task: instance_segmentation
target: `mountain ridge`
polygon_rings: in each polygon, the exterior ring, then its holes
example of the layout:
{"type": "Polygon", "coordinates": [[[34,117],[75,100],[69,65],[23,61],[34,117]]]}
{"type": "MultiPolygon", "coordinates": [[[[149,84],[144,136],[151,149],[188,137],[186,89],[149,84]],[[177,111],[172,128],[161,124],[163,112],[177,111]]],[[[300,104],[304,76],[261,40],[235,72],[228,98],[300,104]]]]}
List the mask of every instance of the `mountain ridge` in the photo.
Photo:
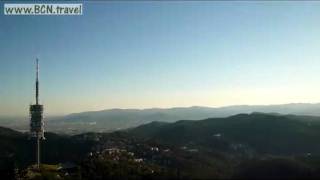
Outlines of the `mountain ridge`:
{"type": "MultiPolygon", "coordinates": [[[[174,122],[184,119],[185,120],[199,120],[209,118],[226,117],[242,113],[251,113],[256,112],[280,114],[288,114],[304,116],[320,116],[320,103],[292,103],[288,104],[268,105],[238,105],[219,107],[192,106],[188,107],[160,108],[134,109],[123,109],[117,108],[98,111],[93,111],[74,113],[65,116],[53,117],[49,117],[45,119],[46,129],[53,132],[71,134],[77,134],[85,132],[107,132],[130,128],[149,123],[153,121],[174,122]]],[[[27,119],[20,118],[19,120],[0,118],[0,126],[8,127],[25,131],[29,129],[27,119]]]]}
{"type": "Polygon", "coordinates": [[[250,113],[254,112],[287,114],[311,116],[320,116],[320,103],[290,103],[292,104],[269,105],[240,105],[221,107],[216,108],[197,106],[186,107],[164,108],[134,109],[110,109],[99,111],[93,111],[71,114],[48,122],[48,127],[56,127],[56,129],[60,126],[65,126],[76,131],[80,131],[78,133],[84,132],[87,130],[97,132],[105,132],[136,127],[140,125],[149,123],[153,121],[174,122],[181,120],[197,120],[209,118],[226,117],[241,113],[250,113]]]}

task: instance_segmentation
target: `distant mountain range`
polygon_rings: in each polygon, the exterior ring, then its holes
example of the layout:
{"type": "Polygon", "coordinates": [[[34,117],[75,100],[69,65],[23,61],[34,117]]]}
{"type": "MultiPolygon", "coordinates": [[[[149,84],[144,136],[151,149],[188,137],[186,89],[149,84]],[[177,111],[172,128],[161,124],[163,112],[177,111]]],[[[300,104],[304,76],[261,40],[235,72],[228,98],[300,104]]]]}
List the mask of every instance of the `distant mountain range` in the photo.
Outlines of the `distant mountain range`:
{"type": "MultiPolygon", "coordinates": [[[[271,105],[243,105],[220,107],[216,108],[195,106],[191,107],[181,107],[162,109],[163,108],[140,109],[113,109],[107,110],[76,113],[61,117],[49,118],[46,119],[46,130],[60,133],[75,134],[85,132],[105,132],[129,128],[156,121],[167,122],[175,122],[179,120],[197,120],[209,118],[226,117],[242,113],[250,113],[255,112],[272,113],[289,114],[315,116],[320,116],[320,103],[315,104],[299,103],[292,103],[294,104],[271,105]]],[[[19,121],[17,120],[9,120],[2,118],[0,120],[0,125],[11,128],[28,130],[28,120],[19,121]]]]}
{"type": "Polygon", "coordinates": [[[196,120],[219,117],[226,117],[242,113],[250,113],[255,112],[272,113],[289,114],[315,116],[320,116],[320,104],[311,104],[300,103],[296,104],[268,105],[248,106],[250,105],[229,106],[216,108],[195,106],[191,107],[182,107],[163,109],[159,108],[145,109],[114,109],[98,111],[86,112],[72,114],[52,120],[47,123],[47,127],[51,130],[57,132],[77,133],[93,131],[98,132],[112,131],[134,127],[155,121],[168,122],[175,122],[179,120],[196,120]]]}

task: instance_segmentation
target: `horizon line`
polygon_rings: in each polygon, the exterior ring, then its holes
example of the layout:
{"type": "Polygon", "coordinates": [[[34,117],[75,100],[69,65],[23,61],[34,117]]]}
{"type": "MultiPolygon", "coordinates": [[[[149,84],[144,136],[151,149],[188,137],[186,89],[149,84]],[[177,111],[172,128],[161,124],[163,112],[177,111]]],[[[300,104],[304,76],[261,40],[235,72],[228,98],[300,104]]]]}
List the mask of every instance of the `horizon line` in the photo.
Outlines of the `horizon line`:
{"type": "MultiPolygon", "coordinates": [[[[160,110],[164,110],[182,108],[186,108],[184,109],[191,108],[209,108],[216,109],[232,107],[243,106],[272,106],[291,105],[300,105],[298,104],[313,105],[320,104],[320,102],[291,102],[293,103],[289,103],[269,104],[238,104],[218,106],[203,106],[199,105],[185,106],[181,106],[163,107],[159,107],[139,108],[116,108],[118,107],[112,108],[108,108],[104,109],[87,111],[74,112],[63,114],[49,115],[46,117],[59,117],[66,116],[74,114],[86,113],[97,112],[105,111],[118,110],[135,110],[139,111],[156,109],[160,110]]],[[[24,118],[28,116],[19,115],[17,116],[9,115],[0,115],[1,118],[24,118]]]]}

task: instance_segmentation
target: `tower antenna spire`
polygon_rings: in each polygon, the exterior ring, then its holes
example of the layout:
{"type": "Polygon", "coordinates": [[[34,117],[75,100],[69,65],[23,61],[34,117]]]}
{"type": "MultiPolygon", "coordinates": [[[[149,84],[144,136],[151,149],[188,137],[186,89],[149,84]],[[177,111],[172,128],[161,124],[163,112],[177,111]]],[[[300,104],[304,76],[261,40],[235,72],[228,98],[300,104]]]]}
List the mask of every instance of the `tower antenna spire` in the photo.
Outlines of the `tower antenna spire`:
{"type": "Polygon", "coordinates": [[[36,58],[36,103],[38,106],[39,102],[39,60],[40,59],[36,58]]]}

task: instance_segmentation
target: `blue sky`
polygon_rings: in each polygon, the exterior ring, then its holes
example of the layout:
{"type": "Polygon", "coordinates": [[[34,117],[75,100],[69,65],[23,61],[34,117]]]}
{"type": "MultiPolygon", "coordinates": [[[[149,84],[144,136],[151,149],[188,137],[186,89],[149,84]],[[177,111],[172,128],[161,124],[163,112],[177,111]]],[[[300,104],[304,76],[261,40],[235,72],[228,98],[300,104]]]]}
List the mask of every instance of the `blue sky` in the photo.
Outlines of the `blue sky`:
{"type": "Polygon", "coordinates": [[[83,16],[3,16],[3,2],[1,2],[0,29],[0,115],[28,115],[28,104],[34,102],[34,94],[35,58],[40,57],[40,100],[46,106],[46,115],[56,115],[112,108],[141,108],[187,106],[220,106],[242,104],[277,104],[299,102],[320,102],[320,89],[318,77],[320,77],[320,2],[182,2],[110,2],[97,1],[93,2],[85,2],[83,16]]]}

